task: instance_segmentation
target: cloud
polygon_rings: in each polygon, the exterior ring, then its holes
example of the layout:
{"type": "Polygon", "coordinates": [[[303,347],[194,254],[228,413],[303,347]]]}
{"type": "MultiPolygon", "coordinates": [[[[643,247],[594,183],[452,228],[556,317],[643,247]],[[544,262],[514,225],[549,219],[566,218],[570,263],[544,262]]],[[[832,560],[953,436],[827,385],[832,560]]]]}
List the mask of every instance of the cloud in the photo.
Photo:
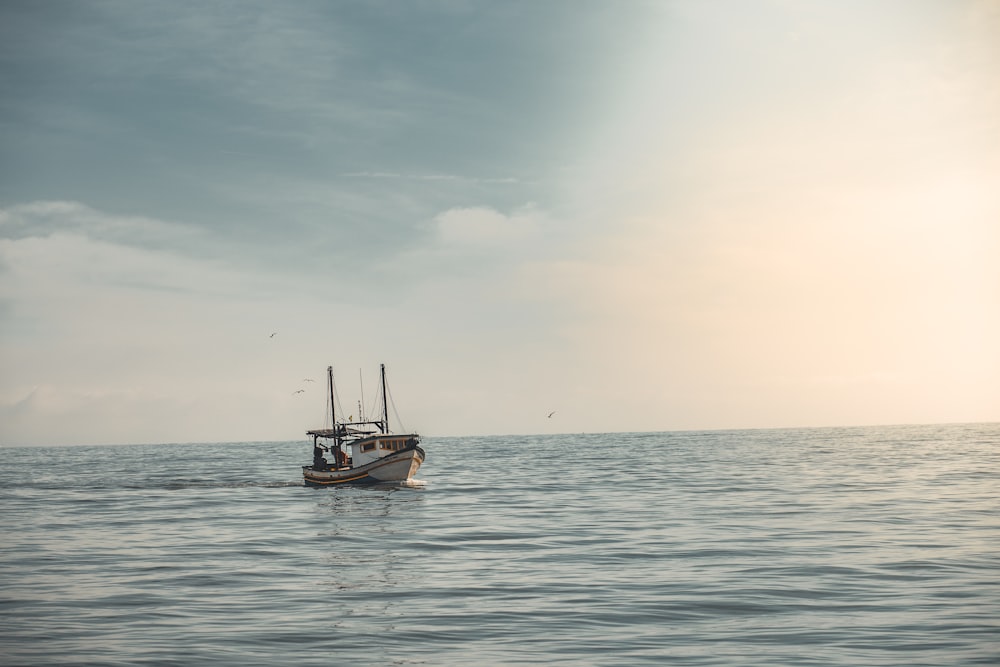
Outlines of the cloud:
{"type": "Polygon", "coordinates": [[[376,179],[411,181],[424,181],[428,182],[441,181],[476,184],[516,184],[520,182],[516,177],[474,177],[451,174],[435,174],[431,173],[425,174],[415,173],[403,174],[405,173],[376,171],[372,172],[364,171],[362,172],[348,172],[342,176],[353,178],[376,179]]]}
{"type": "Polygon", "coordinates": [[[139,248],[194,247],[204,240],[204,233],[194,227],[173,223],[168,223],[146,217],[110,215],[75,201],[36,201],[0,209],[0,238],[15,241],[34,238],[45,238],[60,234],[70,234],[96,241],[102,241],[139,248]]]}
{"type": "Polygon", "coordinates": [[[308,422],[307,406],[288,402],[290,387],[319,364],[336,300],[316,296],[323,290],[322,281],[305,281],[253,265],[230,264],[186,250],[199,235],[160,220],[111,216],[74,202],[37,202],[2,211],[4,238],[0,238],[0,382],[0,442],[7,444],[292,438],[301,430],[294,421],[308,422]],[[266,337],[274,330],[282,330],[280,344],[266,337]]]}
{"type": "Polygon", "coordinates": [[[491,208],[485,207],[453,208],[435,216],[434,222],[438,238],[444,244],[448,246],[475,247],[480,246],[496,248],[513,244],[526,243],[538,237],[547,217],[534,205],[528,204],[507,215],[491,208]]]}
{"type": "MultiPolygon", "coordinates": [[[[450,209],[434,220],[422,251],[375,254],[369,263],[347,267],[321,260],[293,273],[279,266],[220,260],[214,239],[161,220],[112,215],[78,202],[53,201],[9,207],[1,212],[0,262],[5,267],[0,286],[0,404],[4,413],[0,444],[33,444],[67,442],[151,442],[174,440],[290,439],[322,419],[322,400],[289,400],[302,377],[310,377],[328,364],[394,362],[450,396],[445,382],[463,383],[468,387],[454,396],[489,396],[497,371],[510,376],[511,387],[541,353],[547,339],[539,327],[538,303],[526,303],[518,276],[524,264],[523,244],[541,236],[549,218],[536,207],[526,205],[506,214],[487,207],[450,209]],[[480,360],[483,348],[499,349],[513,345],[522,348],[516,360],[480,360]],[[471,364],[481,371],[471,382],[460,376],[471,364]],[[189,249],[192,240],[205,241],[210,248],[189,249]]],[[[487,414],[477,409],[457,421],[442,413],[432,391],[402,386],[397,394],[411,396],[407,405],[433,433],[476,432],[475,420],[487,414]]]]}
{"type": "Polygon", "coordinates": [[[266,291],[268,283],[218,259],[218,247],[204,231],[189,226],[136,216],[122,216],[105,213],[78,202],[62,201],[39,201],[0,209],[0,265],[6,269],[2,293],[9,302],[18,302],[20,312],[40,312],[47,302],[73,308],[73,299],[85,291],[102,288],[113,290],[161,290],[204,295],[234,295],[251,285],[266,291]]]}

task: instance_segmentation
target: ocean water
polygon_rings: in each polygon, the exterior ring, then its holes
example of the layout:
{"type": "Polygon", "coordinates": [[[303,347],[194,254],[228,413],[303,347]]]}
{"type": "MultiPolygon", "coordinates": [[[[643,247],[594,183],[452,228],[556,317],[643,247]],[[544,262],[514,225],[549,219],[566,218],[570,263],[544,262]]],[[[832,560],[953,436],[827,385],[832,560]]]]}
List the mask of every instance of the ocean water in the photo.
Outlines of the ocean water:
{"type": "Polygon", "coordinates": [[[309,442],[0,449],[0,665],[739,665],[1000,665],[1000,424],[860,428],[423,439],[428,459],[418,474],[423,488],[305,488],[299,470],[310,458],[309,442]]]}

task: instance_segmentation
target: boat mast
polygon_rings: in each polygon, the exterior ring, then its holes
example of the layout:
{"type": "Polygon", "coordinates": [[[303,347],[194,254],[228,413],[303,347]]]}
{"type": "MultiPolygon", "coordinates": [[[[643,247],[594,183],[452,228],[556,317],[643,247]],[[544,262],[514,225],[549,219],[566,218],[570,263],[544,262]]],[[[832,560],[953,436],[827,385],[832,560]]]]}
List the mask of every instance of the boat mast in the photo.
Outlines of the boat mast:
{"type": "Polygon", "coordinates": [[[336,433],[335,405],[334,388],[333,381],[332,366],[328,366],[328,381],[331,415],[331,425],[336,433]]]}
{"type": "Polygon", "coordinates": [[[331,421],[333,432],[333,438],[334,446],[330,448],[330,452],[333,458],[333,468],[338,471],[340,467],[340,438],[337,427],[335,413],[335,400],[333,379],[332,366],[328,366],[328,379],[330,400],[331,416],[331,421]]]}
{"type": "Polygon", "coordinates": [[[385,370],[385,365],[380,363],[382,389],[383,407],[383,416],[382,425],[383,433],[388,433],[389,430],[388,425],[387,399],[385,370]]]}

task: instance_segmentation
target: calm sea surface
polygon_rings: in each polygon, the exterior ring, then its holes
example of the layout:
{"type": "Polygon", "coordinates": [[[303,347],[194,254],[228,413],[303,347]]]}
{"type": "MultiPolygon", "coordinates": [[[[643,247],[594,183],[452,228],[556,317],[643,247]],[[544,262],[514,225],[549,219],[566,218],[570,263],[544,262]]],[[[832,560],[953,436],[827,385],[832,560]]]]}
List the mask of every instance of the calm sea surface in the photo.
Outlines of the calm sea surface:
{"type": "Polygon", "coordinates": [[[309,442],[0,449],[0,662],[4,665],[641,665],[1000,665],[1000,424],[863,428],[423,439],[429,458],[418,474],[425,488],[304,488],[300,468],[311,457],[309,442]]]}

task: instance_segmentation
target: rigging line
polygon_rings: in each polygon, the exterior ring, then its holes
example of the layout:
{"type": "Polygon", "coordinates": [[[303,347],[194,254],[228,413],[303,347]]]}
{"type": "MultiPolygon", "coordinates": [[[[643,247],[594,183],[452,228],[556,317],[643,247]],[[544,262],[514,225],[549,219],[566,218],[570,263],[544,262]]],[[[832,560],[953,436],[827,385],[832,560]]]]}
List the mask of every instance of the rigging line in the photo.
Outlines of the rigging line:
{"type": "Polygon", "coordinates": [[[380,383],[376,383],[376,388],[373,400],[368,404],[368,408],[363,417],[364,421],[375,421],[375,414],[378,406],[381,405],[380,396],[380,383]]]}
{"type": "Polygon", "coordinates": [[[376,382],[376,388],[374,400],[368,418],[371,422],[381,418],[382,392],[382,386],[381,382],[376,382]]]}
{"type": "MultiPolygon", "coordinates": [[[[334,397],[336,401],[336,405],[338,412],[341,416],[342,422],[346,413],[345,413],[341,404],[339,391],[337,387],[335,378],[333,378],[333,391],[334,397]]],[[[336,424],[331,427],[335,428],[336,424]]]]}
{"type": "Polygon", "coordinates": [[[396,419],[396,423],[399,424],[401,434],[410,432],[405,427],[400,418],[393,399],[392,396],[391,390],[389,390],[387,385],[387,390],[386,388],[389,403],[392,408],[393,413],[396,419]]]}

